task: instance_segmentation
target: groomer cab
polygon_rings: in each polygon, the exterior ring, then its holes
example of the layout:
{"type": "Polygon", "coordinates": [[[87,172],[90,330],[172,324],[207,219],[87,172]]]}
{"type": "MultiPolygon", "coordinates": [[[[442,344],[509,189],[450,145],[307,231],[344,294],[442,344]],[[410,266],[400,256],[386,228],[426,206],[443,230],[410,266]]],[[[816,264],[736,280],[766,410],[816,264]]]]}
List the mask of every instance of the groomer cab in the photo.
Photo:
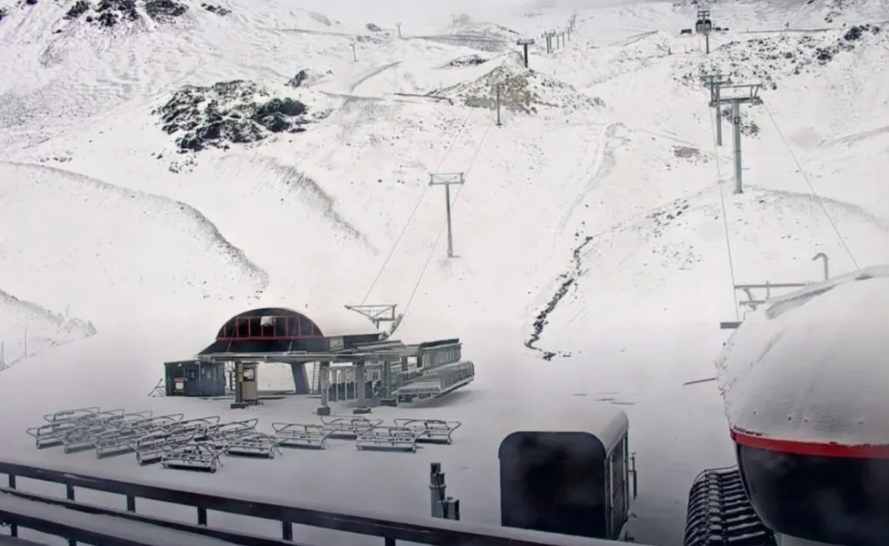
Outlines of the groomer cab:
{"type": "Polygon", "coordinates": [[[584,406],[582,418],[567,422],[566,416],[578,417],[578,412],[555,414],[549,419],[538,415],[526,420],[503,438],[498,451],[500,474],[501,521],[504,526],[609,540],[623,540],[631,499],[636,497],[636,480],[635,457],[629,452],[628,435],[628,418],[626,413],[609,404],[597,403],[584,406]]]}

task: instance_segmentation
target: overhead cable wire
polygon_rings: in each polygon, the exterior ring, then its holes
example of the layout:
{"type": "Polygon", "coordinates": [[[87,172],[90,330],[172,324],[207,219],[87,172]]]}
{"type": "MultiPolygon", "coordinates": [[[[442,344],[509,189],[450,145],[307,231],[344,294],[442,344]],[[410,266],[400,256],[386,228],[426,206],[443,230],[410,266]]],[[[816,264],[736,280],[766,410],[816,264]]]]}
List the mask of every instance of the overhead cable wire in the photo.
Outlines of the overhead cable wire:
{"type": "Polygon", "coordinates": [[[763,106],[784,145],[794,162],[803,179],[809,188],[811,193],[820,206],[825,216],[840,242],[853,264],[856,270],[860,270],[860,267],[845,239],[834,221],[828,211],[826,205],[812,184],[806,172],[790,146],[771,111],[763,103],[763,106]]]}
{"type": "MultiPolygon", "coordinates": [[[[365,295],[362,301],[362,305],[365,304],[382,275],[406,232],[419,207],[428,191],[430,186],[426,184],[403,227],[365,295]]],[[[464,119],[458,131],[446,150],[444,155],[436,168],[436,172],[441,168],[457,141],[459,141],[462,134],[469,120],[475,113],[477,109],[471,109],[464,119]]]]}
{"type": "MultiPolygon", "coordinates": [[[[724,192],[724,185],[722,179],[722,173],[720,165],[718,148],[715,124],[716,120],[714,116],[710,116],[710,124],[713,141],[714,157],[716,166],[721,204],[728,263],[730,272],[732,298],[733,298],[736,320],[740,320],[740,312],[736,286],[736,278],[733,264],[733,260],[729,225],[727,215],[727,210],[724,192]]],[[[721,115],[718,105],[714,112],[716,116],[721,115]]]]}
{"type": "MultiPolygon", "coordinates": [[[[401,317],[402,324],[407,314],[431,262],[439,242],[446,228],[446,224],[440,230],[430,250],[424,265],[416,282],[413,288],[401,317]]],[[[469,174],[478,156],[490,130],[493,125],[489,124],[486,128],[478,145],[464,173],[464,176],[469,174]]],[[[455,208],[464,187],[465,183],[458,188],[452,201],[452,210],[455,208]]]]}

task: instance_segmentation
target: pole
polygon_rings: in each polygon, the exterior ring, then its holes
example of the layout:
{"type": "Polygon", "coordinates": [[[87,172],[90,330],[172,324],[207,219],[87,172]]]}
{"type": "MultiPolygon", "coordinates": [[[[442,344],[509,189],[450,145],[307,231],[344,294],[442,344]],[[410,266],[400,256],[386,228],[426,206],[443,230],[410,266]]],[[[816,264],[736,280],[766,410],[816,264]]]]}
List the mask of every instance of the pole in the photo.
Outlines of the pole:
{"type": "Polygon", "coordinates": [[[353,61],[356,62],[357,62],[357,55],[356,46],[353,42],[352,46],[353,56],[353,61]]]}
{"type": "Polygon", "coordinates": [[[496,108],[497,112],[496,123],[498,127],[502,126],[501,119],[501,88],[500,84],[496,84],[496,108]]]}
{"type": "Polygon", "coordinates": [[[704,33],[705,37],[705,53],[708,54],[710,53],[709,31],[708,31],[704,33]]]}
{"type": "Polygon", "coordinates": [[[453,244],[452,221],[451,204],[450,185],[455,184],[464,184],[464,173],[449,173],[445,174],[430,174],[430,185],[445,185],[446,213],[447,230],[448,244],[448,258],[454,258],[453,244]]]}
{"type": "MultiPolygon", "coordinates": [[[[825,253],[818,253],[813,257],[813,261],[820,259],[823,259],[823,270],[824,280],[829,280],[830,276],[829,275],[829,267],[828,263],[829,259],[825,253]]],[[[0,362],[2,362],[2,353],[0,353],[0,362]]]]}
{"type": "Polygon", "coordinates": [[[525,44],[523,45],[524,51],[524,67],[528,69],[529,57],[529,44],[525,44]]]}
{"type": "Polygon", "coordinates": [[[740,101],[733,99],[732,105],[733,140],[734,146],[735,172],[736,189],[734,193],[738,194],[743,193],[742,170],[741,135],[740,101]]]}
{"type": "Polygon", "coordinates": [[[721,95],[720,85],[722,77],[718,76],[713,80],[712,87],[715,102],[716,116],[716,130],[717,146],[723,146],[722,131],[722,118],[721,101],[720,103],[721,95]]]}
{"type": "Polygon", "coordinates": [[[396,23],[396,25],[399,39],[400,38],[402,38],[401,25],[401,23],[396,23]]]}
{"type": "Polygon", "coordinates": [[[444,518],[444,508],[442,501],[445,497],[446,486],[444,482],[444,475],[441,471],[441,464],[436,462],[430,463],[430,482],[429,486],[430,496],[430,510],[432,518],[444,518]]]}
{"type": "Polygon", "coordinates": [[[451,211],[450,188],[450,184],[445,184],[446,210],[447,226],[448,248],[448,258],[454,258],[453,249],[452,224],[451,219],[451,211]]]}

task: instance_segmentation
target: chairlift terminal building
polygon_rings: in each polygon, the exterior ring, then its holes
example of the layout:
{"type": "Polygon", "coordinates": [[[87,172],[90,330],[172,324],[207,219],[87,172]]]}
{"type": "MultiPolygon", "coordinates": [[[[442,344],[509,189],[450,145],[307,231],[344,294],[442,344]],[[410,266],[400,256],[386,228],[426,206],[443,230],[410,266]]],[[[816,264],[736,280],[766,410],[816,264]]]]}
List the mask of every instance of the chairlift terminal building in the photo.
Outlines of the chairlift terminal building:
{"type": "Polygon", "coordinates": [[[393,405],[418,399],[442,396],[474,380],[473,362],[462,362],[462,345],[459,339],[446,339],[410,345],[394,340],[384,340],[380,332],[331,336],[326,336],[320,326],[304,314],[285,308],[262,308],[243,312],[227,320],[219,330],[215,340],[190,360],[165,363],[166,395],[171,396],[191,396],[214,397],[226,394],[226,375],[234,375],[233,387],[236,407],[258,403],[256,380],[260,363],[290,364],[293,376],[295,395],[321,394],[320,414],[330,414],[329,400],[356,400],[359,406],[376,404],[393,405]],[[306,364],[313,364],[311,379],[306,364]]]}

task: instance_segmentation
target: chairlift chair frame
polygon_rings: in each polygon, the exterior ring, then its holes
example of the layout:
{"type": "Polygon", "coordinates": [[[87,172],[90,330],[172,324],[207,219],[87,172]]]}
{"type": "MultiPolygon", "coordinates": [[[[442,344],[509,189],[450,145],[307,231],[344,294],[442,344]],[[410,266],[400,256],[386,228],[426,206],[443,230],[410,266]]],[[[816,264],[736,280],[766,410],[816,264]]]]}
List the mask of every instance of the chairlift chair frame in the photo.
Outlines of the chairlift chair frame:
{"type": "Polygon", "coordinates": [[[391,451],[415,453],[417,450],[417,438],[420,435],[409,428],[402,426],[377,426],[361,433],[355,440],[355,446],[358,451],[391,451]]]}
{"type": "Polygon", "coordinates": [[[279,422],[271,424],[276,436],[281,439],[278,447],[283,447],[299,449],[309,449],[322,450],[327,449],[328,445],[327,440],[330,435],[331,430],[325,428],[323,424],[314,424],[286,423],[279,422]]]}
{"type": "Polygon", "coordinates": [[[417,435],[416,443],[439,444],[451,445],[453,432],[463,424],[458,421],[450,421],[431,419],[395,418],[394,421],[395,425],[405,427],[414,431],[417,435]]]}
{"type": "Polygon", "coordinates": [[[205,443],[191,442],[186,444],[178,446],[167,451],[163,455],[160,462],[163,468],[168,469],[199,471],[215,473],[222,464],[220,459],[224,451],[205,443]]]}
{"type": "Polygon", "coordinates": [[[328,431],[327,439],[356,440],[360,434],[373,429],[379,426],[383,423],[383,419],[371,419],[361,416],[351,416],[347,417],[321,418],[324,429],[328,431]]]}

